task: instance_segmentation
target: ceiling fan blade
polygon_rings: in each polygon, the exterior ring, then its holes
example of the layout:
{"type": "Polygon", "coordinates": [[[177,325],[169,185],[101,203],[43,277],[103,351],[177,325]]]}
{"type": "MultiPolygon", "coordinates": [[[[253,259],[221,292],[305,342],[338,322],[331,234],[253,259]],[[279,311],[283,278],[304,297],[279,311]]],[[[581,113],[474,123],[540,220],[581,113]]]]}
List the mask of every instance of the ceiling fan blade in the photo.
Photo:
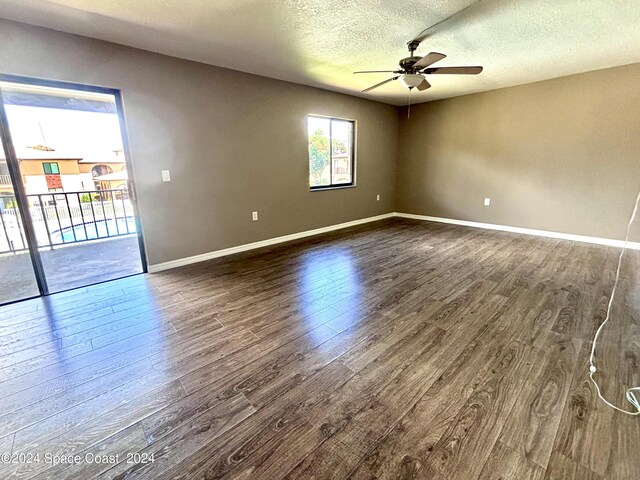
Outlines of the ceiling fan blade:
{"type": "Polygon", "coordinates": [[[418,69],[422,69],[431,65],[447,57],[446,55],[439,53],[435,52],[431,52],[425,56],[413,65],[413,68],[418,69]]]}
{"type": "Polygon", "coordinates": [[[394,71],[383,71],[379,70],[381,71],[357,71],[353,72],[354,74],[371,73],[397,73],[394,71]]]}
{"type": "Polygon", "coordinates": [[[367,92],[372,90],[389,82],[397,79],[398,77],[397,75],[396,77],[392,77],[379,83],[372,86],[364,90],[361,91],[363,92],[367,92]]]}
{"type": "Polygon", "coordinates": [[[439,67],[427,69],[421,73],[430,74],[456,74],[477,75],[483,71],[483,67],[479,66],[469,66],[465,67],[439,67]]]}
{"type": "Polygon", "coordinates": [[[427,80],[425,78],[417,87],[417,88],[419,91],[423,91],[431,87],[431,86],[427,80]]]}

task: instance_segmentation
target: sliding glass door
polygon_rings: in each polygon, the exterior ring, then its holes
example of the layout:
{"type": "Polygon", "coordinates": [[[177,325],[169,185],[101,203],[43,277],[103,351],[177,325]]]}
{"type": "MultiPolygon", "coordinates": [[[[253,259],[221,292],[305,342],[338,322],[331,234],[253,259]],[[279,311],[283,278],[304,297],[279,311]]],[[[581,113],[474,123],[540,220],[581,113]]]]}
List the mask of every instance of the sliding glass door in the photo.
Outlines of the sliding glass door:
{"type": "Polygon", "coordinates": [[[119,94],[116,90],[19,78],[0,75],[0,93],[2,101],[0,116],[5,147],[3,179],[7,185],[2,205],[1,223],[7,225],[7,232],[0,232],[0,266],[3,278],[16,278],[18,283],[5,295],[0,294],[0,304],[40,294],[48,294],[140,273],[146,270],[135,198],[135,193],[119,94]]]}

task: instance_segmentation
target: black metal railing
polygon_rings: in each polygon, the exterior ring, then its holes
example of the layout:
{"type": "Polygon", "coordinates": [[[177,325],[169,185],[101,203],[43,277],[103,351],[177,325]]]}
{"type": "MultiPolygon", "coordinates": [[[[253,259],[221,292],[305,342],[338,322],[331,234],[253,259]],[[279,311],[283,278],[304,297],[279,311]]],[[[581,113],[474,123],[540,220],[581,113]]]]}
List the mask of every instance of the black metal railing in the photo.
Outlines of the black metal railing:
{"type": "MultiPolygon", "coordinates": [[[[93,241],[111,237],[123,236],[136,233],[134,212],[127,189],[113,189],[72,192],[54,192],[43,194],[33,194],[27,195],[30,213],[39,247],[43,248],[66,244],[93,241]]],[[[0,253],[13,253],[27,250],[26,238],[15,196],[0,193],[0,253]]]]}

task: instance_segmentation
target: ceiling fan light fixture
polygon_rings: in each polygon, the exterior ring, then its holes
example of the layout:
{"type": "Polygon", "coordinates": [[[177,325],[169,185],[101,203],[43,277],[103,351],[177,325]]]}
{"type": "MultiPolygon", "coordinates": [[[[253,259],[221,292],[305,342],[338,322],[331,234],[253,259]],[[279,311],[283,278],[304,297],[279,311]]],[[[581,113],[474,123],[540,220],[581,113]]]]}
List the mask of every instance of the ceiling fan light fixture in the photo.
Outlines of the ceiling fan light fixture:
{"type": "Polygon", "coordinates": [[[399,79],[402,85],[410,89],[414,88],[421,84],[424,79],[423,75],[417,74],[402,74],[399,79]]]}

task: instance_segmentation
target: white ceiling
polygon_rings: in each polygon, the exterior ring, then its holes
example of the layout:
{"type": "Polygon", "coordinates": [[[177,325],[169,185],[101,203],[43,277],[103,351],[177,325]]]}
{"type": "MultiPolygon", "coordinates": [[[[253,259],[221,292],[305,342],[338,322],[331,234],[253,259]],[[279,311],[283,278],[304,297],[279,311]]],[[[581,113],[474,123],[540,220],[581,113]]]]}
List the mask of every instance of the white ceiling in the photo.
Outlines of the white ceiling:
{"type": "Polygon", "coordinates": [[[432,89],[411,95],[414,103],[493,89],[609,67],[640,62],[640,5],[638,0],[480,0],[300,0],[0,0],[0,17],[105,40],[170,55],[266,76],[343,92],[398,105],[407,103],[408,95],[398,82],[392,82],[370,93],[360,94],[361,90],[386,78],[385,74],[353,75],[354,70],[395,69],[398,60],[406,55],[405,43],[430,26],[473,3],[467,10],[427,32],[426,38],[418,51],[421,56],[433,50],[449,56],[435,66],[481,65],[486,68],[480,76],[431,76],[432,89]]]}

